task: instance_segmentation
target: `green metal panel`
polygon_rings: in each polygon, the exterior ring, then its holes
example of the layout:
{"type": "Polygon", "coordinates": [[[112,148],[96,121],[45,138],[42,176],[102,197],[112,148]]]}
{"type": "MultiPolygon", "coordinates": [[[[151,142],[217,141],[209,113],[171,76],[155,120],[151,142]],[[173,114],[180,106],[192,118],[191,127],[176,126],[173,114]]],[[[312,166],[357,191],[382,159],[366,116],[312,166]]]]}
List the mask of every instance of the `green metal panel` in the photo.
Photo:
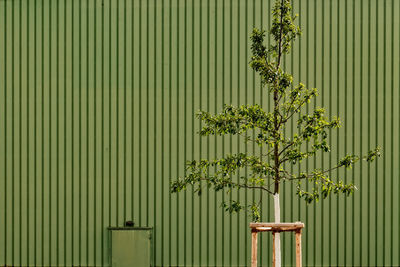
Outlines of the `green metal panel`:
{"type": "MultiPolygon", "coordinates": [[[[225,104],[259,103],[268,110],[272,103],[249,66],[249,34],[254,26],[269,27],[271,0],[89,0],[85,1],[67,0],[0,0],[0,265],[70,266],[74,265],[109,266],[107,226],[122,226],[126,220],[134,220],[138,226],[154,226],[154,260],[156,266],[244,266],[249,264],[250,254],[249,218],[246,213],[228,216],[219,206],[222,199],[239,198],[250,203],[253,197],[252,192],[215,193],[206,191],[200,198],[188,193],[169,195],[169,181],[184,174],[184,160],[215,156],[240,150],[258,151],[257,147],[244,147],[237,138],[200,138],[195,133],[201,125],[193,116],[198,109],[217,111],[225,104]]],[[[370,166],[363,165],[339,174],[348,181],[354,180],[360,190],[348,198],[334,196],[317,204],[307,205],[297,201],[293,187],[286,185],[283,191],[283,221],[305,221],[303,260],[305,265],[391,266],[400,264],[399,171],[399,117],[400,0],[294,0],[294,6],[304,33],[284,62],[285,68],[292,71],[296,80],[321,90],[316,105],[324,105],[330,114],[344,118],[343,128],[331,134],[332,154],[304,164],[302,168],[333,164],[339,156],[353,152],[362,154],[379,143],[384,149],[384,158],[370,166]]],[[[260,241],[260,262],[264,267],[271,263],[271,238],[265,234],[260,241]]],[[[293,237],[284,235],[284,265],[291,265],[294,261],[293,237]]],[[[262,221],[272,221],[271,200],[264,197],[262,221]]],[[[289,127],[287,134],[297,130],[289,127]]]]}
{"type": "Polygon", "coordinates": [[[111,266],[114,267],[151,267],[151,229],[137,228],[130,229],[125,227],[126,228],[109,228],[111,237],[110,246],[111,266]]]}

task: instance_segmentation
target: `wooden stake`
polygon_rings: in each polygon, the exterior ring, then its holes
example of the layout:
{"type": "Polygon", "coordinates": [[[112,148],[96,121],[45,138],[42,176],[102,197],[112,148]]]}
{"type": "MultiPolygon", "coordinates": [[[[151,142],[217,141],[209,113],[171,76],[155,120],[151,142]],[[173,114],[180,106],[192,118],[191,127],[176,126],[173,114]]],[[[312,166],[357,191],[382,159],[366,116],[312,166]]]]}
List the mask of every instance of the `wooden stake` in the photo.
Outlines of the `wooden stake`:
{"type": "Polygon", "coordinates": [[[272,232],[273,238],[273,249],[272,262],[273,260],[272,265],[274,267],[275,267],[276,261],[275,245],[275,232],[272,232]]]}
{"type": "Polygon", "coordinates": [[[295,234],[296,238],[296,267],[302,267],[302,263],[301,258],[302,258],[301,251],[301,230],[297,230],[295,234]]]}
{"type": "Polygon", "coordinates": [[[257,231],[252,230],[252,256],[251,267],[257,267],[257,231]]]}

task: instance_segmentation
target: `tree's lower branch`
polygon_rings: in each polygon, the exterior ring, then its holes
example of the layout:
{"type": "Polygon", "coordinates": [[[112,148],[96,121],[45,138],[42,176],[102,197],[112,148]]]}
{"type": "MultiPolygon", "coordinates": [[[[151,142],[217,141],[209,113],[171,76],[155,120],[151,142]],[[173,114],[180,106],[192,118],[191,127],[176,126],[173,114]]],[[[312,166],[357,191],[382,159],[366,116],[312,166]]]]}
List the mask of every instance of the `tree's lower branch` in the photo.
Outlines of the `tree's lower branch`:
{"type": "MultiPolygon", "coordinates": [[[[267,188],[262,186],[256,186],[244,184],[237,183],[231,182],[230,182],[226,184],[228,184],[234,186],[236,186],[242,188],[255,189],[259,189],[267,192],[271,194],[273,194],[273,192],[267,188]]],[[[209,179],[207,178],[200,178],[199,180],[205,181],[209,181],[209,179]]]]}
{"type": "Polygon", "coordinates": [[[240,184],[237,185],[242,188],[256,189],[260,189],[265,191],[271,194],[273,194],[273,192],[267,188],[266,187],[258,186],[252,186],[240,184]]]}

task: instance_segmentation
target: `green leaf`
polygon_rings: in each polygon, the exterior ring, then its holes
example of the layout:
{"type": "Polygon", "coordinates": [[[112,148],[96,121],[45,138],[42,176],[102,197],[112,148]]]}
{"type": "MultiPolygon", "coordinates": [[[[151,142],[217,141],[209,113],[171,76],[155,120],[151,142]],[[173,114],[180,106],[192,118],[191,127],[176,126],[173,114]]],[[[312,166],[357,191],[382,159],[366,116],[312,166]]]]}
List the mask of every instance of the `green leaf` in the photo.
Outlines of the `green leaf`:
{"type": "Polygon", "coordinates": [[[381,148],[379,146],[374,149],[370,151],[369,151],[367,155],[363,157],[363,161],[364,160],[368,162],[371,162],[375,160],[376,158],[381,156],[381,148]]]}

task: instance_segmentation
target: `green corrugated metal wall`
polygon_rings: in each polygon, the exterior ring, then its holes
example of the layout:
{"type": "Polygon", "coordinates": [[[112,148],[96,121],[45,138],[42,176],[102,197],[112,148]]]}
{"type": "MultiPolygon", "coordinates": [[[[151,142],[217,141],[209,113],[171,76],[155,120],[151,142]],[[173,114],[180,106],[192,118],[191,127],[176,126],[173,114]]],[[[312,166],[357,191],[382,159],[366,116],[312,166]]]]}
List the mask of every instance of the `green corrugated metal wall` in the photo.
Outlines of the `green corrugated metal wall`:
{"type": "MultiPolygon", "coordinates": [[[[253,26],[269,26],[271,0],[148,0],[79,1],[67,0],[0,0],[0,265],[108,265],[108,241],[106,226],[122,226],[125,220],[133,219],[139,226],[154,226],[154,259],[157,266],[244,266],[250,262],[249,217],[245,213],[229,216],[219,206],[222,199],[237,198],[250,202],[254,196],[251,192],[225,194],[206,192],[200,198],[191,194],[169,195],[169,181],[184,173],[184,160],[202,157],[214,157],[230,151],[259,149],[241,145],[236,138],[201,139],[195,133],[200,125],[193,115],[199,109],[218,111],[225,104],[261,103],[268,110],[270,101],[260,87],[259,80],[249,68],[249,34],[253,26]]],[[[313,266],[344,265],[400,265],[399,170],[399,114],[400,0],[297,0],[293,2],[305,35],[294,46],[294,52],[285,58],[285,67],[293,72],[296,79],[321,90],[316,105],[324,105],[331,115],[339,115],[344,121],[338,135],[333,133],[330,140],[334,147],[332,154],[303,165],[303,169],[332,164],[346,152],[364,153],[378,144],[384,148],[384,157],[370,166],[360,165],[347,172],[338,173],[348,181],[354,179],[360,190],[348,198],[334,196],[315,205],[298,204],[293,187],[286,184],[283,195],[283,221],[305,221],[303,263],[313,266]]],[[[271,263],[271,239],[266,233],[260,242],[262,253],[259,260],[264,267],[271,263]]],[[[293,238],[285,234],[283,263],[293,264],[293,238]]],[[[271,201],[264,197],[262,221],[272,221],[271,201]]],[[[286,133],[296,131],[290,126],[286,133]]]]}

